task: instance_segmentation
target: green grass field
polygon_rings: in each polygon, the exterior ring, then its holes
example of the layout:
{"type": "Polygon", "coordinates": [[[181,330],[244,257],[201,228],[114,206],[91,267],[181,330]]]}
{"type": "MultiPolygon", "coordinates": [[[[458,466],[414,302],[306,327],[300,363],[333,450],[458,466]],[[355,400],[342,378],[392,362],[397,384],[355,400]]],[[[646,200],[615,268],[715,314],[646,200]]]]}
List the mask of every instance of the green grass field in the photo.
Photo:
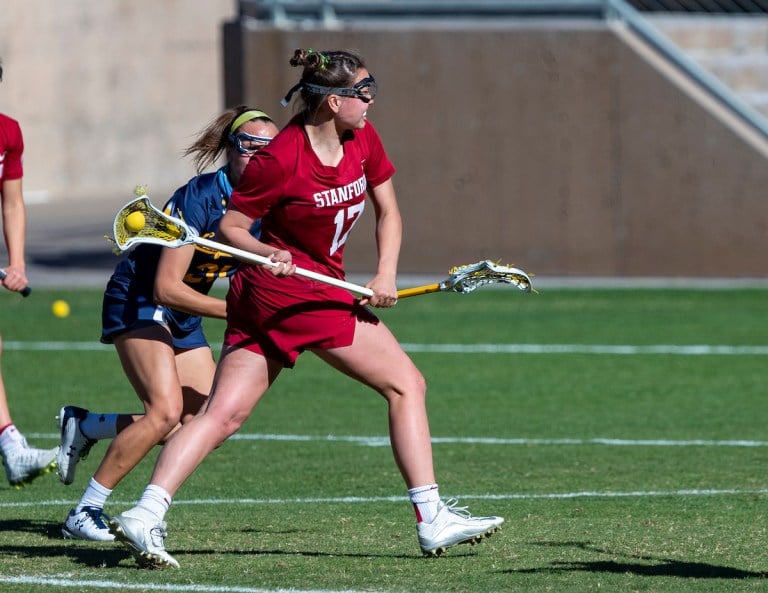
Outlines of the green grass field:
{"type": "MultiPolygon", "coordinates": [[[[768,448],[766,390],[768,354],[768,290],[549,289],[527,296],[512,290],[480,290],[470,295],[438,294],[405,300],[382,315],[427,377],[435,462],[443,497],[457,496],[476,514],[499,514],[508,520],[503,530],[479,546],[453,548],[442,559],[421,558],[415,535],[414,517],[388,447],[385,404],[379,397],[305,354],[293,371],[285,372],[238,435],[212,454],[179,493],[170,513],[167,549],[181,562],[182,570],[142,571],[120,545],[64,541],[59,526],[78,498],[107,447],[100,442],[79,467],[75,483],[67,488],[50,475],[19,491],[0,484],[0,590],[13,593],[112,590],[241,593],[268,591],[441,592],[554,591],[741,592],[768,589],[768,448]]],[[[111,348],[99,347],[100,290],[52,292],[39,289],[28,299],[1,293],[4,375],[16,423],[34,444],[51,447],[57,443],[55,416],[61,404],[78,404],[96,411],[136,411],[140,409],[111,348]],[[54,319],[49,306],[58,297],[71,303],[72,315],[54,319]]],[[[117,513],[134,503],[152,470],[153,454],[117,487],[105,511],[117,513]]],[[[208,337],[217,345],[224,326],[211,322],[208,337]]]]}

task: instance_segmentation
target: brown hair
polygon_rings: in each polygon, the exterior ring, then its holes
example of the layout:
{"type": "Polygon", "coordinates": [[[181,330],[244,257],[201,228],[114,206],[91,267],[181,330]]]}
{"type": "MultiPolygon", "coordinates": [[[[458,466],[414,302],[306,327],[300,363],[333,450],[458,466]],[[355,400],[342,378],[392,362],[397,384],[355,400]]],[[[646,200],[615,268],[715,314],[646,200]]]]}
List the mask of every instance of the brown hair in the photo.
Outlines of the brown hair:
{"type": "MultiPolygon", "coordinates": [[[[226,110],[208,124],[204,129],[199,132],[195,141],[183,151],[183,157],[192,155],[198,174],[202,173],[205,169],[212,165],[226,149],[229,143],[229,136],[232,131],[231,127],[239,116],[248,111],[261,111],[255,108],[244,105],[240,105],[226,110]]],[[[252,118],[274,123],[272,119],[263,114],[266,117],[256,117],[252,118]]]]}
{"type": "MultiPolygon", "coordinates": [[[[351,87],[359,69],[366,68],[363,59],[357,54],[348,50],[325,51],[320,52],[310,49],[296,49],[289,62],[292,67],[304,67],[300,82],[330,88],[340,88],[351,87]]],[[[326,96],[311,92],[302,87],[300,95],[304,106],[303,111],[307,112],[317,110],[326,96]]]]}

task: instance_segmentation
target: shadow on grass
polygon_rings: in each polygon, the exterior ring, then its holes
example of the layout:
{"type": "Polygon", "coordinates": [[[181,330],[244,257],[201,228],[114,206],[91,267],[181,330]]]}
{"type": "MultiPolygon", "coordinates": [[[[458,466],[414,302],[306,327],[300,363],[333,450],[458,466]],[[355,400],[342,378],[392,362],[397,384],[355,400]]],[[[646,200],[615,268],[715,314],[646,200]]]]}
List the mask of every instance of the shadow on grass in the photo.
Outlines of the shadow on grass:
{"type": "MultiPolygon", "coordinates": [[[[102,568],[126,568],[137,567],[129,551],[118,543],[63,539],[60,523],[42,520],[15,519],[0,521],[0,532],[31,533],[41,535],[53,543],[38,545],[0,544],[0,557],[49,558],[68,558],[73,562],[87,567],[102,568]]],[[[200,556],[255,556],[339,558],[377,558],[424,561],[420,554],[400,554],[328,552],[316,550],[247,549],[233,550],[211,549],[177,549],[169,548],[169,552],[177,558],[200,556]]],[[[455,553],[441,559],[458,560],[473,553],[466,549],[465,553],[455,553]]]]}
{"type": "Polygon", "coordinates": [[[623,560],[565,561],[556,561],[545,567],[524,569],[511,569],[503,572],[511,574],[548,574],[572,572],[586,572],[624,574],[634,574],[640,576],[648,576],[708,579],[761,579],[768,578],[768,572],[758,572],[700,562],[685,561],[645,555],[630,555],[618,553],[592,545],[588,542],[534,542],[533,545],[549,547],[570,547],[592,552],[623,558],[623,560]]]}
{"type": "Polygon", "coordinates": [[[16,556],[30,558],[42,558],[65,557],[76,563],[90,567],[116,567],[118,563],[131,557],[127,551],[109,542],[97,542],[73,540],[64,540],[61,530],[61,523],[41,520],[14,519],[0,521],[0,533],[10,532],[38,534],[55,543],[44,545],[22,545],[0,544],[0,557],[11,557],[16,556]]]}

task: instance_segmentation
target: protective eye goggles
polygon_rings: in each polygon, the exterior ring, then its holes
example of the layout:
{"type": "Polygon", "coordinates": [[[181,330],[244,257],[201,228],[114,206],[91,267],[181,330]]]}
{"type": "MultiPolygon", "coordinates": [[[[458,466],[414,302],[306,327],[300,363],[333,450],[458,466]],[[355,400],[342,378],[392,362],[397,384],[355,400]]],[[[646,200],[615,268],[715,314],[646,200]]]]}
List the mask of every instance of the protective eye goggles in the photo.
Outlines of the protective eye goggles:
{"type": "Polygon", "coordinates": [[[252,155],[266,146],[272,141],[272,137],[255,136],[244,132],[241,132],[236,134],[230,134],[228,138],[230,143],[235,147],[238,152],[244,155],[252,155]]]}
{"type": "Polygon", "coordinates": [[[289,91],[281,102],[282,106],[287,106],[295,92],[303,89],[315,94],[330,95],[332,94],[357,98],[365,103],[371,102],[375,97],[378,91],[377,84],[373,76],[369,76],[356,83],[352,88],[330,87],[326,87],[305,82],[299,82],[289,91]]]}
{"type": "Polygon", "coordinates": [[[368,103],[375,98],[378,90],[377,84],[373,76],[368,76],[360,81],[350,88],[336,88],[328,89],[327,94],[335,94],[343,96],[349,96],[357,98],[366,103],[368,103]]]}

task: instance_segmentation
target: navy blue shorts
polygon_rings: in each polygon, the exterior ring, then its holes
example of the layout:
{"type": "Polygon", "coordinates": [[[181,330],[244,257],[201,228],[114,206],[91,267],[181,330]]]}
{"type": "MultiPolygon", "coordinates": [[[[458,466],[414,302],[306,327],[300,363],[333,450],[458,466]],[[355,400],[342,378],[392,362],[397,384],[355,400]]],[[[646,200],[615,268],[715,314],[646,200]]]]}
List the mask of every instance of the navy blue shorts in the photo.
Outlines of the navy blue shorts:
{"type": "Polygon", "coordinates": [[[202,327],[202,318],[174,311],[154,303],[151,297],[136,295],[130,297],[120,289],[120,284],[110,281],[103,299],[102,314],[102,328],[101,343],[112,344],[115,338],[127,332],[155,325],[164,326],[170,331],[174,348],[181,349],[190,349],[209,346],[202,327]]]}

